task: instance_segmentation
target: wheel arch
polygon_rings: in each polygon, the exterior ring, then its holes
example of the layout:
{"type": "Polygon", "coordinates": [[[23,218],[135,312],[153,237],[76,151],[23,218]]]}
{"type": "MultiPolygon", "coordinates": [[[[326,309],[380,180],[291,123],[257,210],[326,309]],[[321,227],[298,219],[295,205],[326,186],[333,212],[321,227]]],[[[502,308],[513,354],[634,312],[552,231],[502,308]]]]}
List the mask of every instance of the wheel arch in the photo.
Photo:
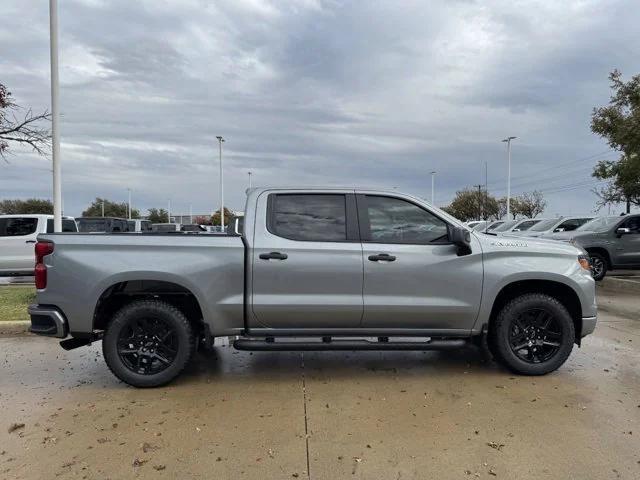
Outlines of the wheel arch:
{"type": "Polygon", "coordinates": [[[611,257],[607,249],[606,249],[602,247],[590,247],[585,249],[589,254],[596,253],[601,255],[605,258],[607,270],[611,270],[612,268],[612,264],[611,257]]]}
{"type": "Polygon", "coordinates": [[[104,330],[115,313],[125,305],[139,299],[152,298],[160,299],[180,309],[194,327],[196,331],[200,331],[204,326],[202,309],[197,297],[189,288],[173,281],[150,279],[124,280],[116,282],[104,289],[97,300],[93,315],[92,324],[94,330],[104,330]]]}
{"type": "Polygon", "coordinates": [[[489,330],[491,330],[497,316],[500,311],[510,300],[524,294],[531,293],[542,293],[550,296],[558,300],[567,309],[573,320],[575,329],[575,343],[580,344],[582,328],[582,308],[579,296],[575,290],[570,286],[564,283],[551,280],[520,280],[509,283],[500,290],[493,303],[489,319],[489,330]]]}

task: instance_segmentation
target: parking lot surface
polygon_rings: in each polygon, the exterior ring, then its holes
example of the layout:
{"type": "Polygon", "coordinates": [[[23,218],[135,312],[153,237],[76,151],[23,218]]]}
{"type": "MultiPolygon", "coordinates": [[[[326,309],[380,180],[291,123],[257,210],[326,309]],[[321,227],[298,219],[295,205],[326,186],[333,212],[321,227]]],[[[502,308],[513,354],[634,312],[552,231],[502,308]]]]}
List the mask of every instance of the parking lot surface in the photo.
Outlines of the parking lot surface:
{"type": "Polygon", "coordinates": [[[31,337],[0,338],[0,404],[2,423],[0,434],[0,478],[38,479],[43,478],[172,478],[453,479],[476,478],[541,479],[639,479],[640,468],[640,301],[630,294],[619,302],[626,307],[618,312],[611,297],[602,297],[600,319],[595,335],[587,338],[559,371],[544,377],[518,377],[492,363],[484,363],[478,349],[445,352],[420,352],[250,353],[219,346],[210,354],[201,353],[185,375],[165,388],[138,390],[122,384],[111,375],[101,357],[99,344],[65,353],[54,340],[31,337]]]}

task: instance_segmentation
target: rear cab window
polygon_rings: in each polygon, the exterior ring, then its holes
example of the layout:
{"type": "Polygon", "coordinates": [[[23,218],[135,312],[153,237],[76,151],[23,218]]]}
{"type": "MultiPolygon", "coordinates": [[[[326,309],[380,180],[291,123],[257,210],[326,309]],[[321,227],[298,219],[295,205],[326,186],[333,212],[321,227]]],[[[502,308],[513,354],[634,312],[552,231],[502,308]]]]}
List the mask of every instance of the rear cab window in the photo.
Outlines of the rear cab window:
{"type": "Polygon", "coordinates": [[[30,217],[12,217],[10,218],[0,218],[0,237],[25,236],[30,235],[36,232],[38,224],[38,218],[30,217]]]}
{"type": "MultiPolygon", "coordinates": [[[[77,232],[78,230],[76,224],[74,220],[66,219],[62,219],[62,232],[77,232]]],[[[47,219],[47,233],[54,233],[54,219],[47,219]]]]}
{"type": "Polygon", "coordinates": [[[268,198],[267,219],[267,228],[269,232],[280,237],[300,241],[335,242],[342,242],[347,241],[347,211],[345,194],[290,194],[270,194],[268,198]]]}

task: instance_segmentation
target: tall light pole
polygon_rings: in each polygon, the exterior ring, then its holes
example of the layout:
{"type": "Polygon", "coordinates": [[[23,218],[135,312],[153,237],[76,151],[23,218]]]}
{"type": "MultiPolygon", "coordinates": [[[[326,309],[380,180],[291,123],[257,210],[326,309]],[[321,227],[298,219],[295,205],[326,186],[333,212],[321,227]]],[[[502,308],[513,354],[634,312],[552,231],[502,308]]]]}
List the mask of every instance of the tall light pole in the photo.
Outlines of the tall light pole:
{"type": "Polygon", "coordinates": [[[507,143],[508,159],[508,164],[507,187],[507,219],[511,218],[510,217],[510,199],[511,177],[511,141],[518,137],[513,136],[509,136],[501,141],[507,143]]]}
{"type": "Polygon", "coordinates": [[[436,173],[437,172],[433,171],[431,173],[431,205],[434,206],[435,206],[435,177],[436,173]]]}
{"type": "Polygon", "coordinates": [[[220,212],[221,230],[224,231],[224,201],[223,180],[223,171],[222,148],[222,143],[226,140],[221,136],[217,136],[219,143],[219,152],[220,174],[220,212]]]}
{"type": "Polygon", "coordinates": [[[52,119],[52,149],[53,183],[54,230],[54,232],[62,232],[62,205],[61,182],[60,149],[59,110],[59,85],[58,62],[58,29],[57,0],[49,0],[50,18],[50,52],[51,74],[51,97],[52,119]]]}
{"type": "Polygon", "coordinates": [[[169,198],[168,203],[168,208],[167,212],[168,218],[168,223],[171,223],[171,201],[169,198]]]}
{"type": "Polygon", "coordinates": [[[130,221],[132,217],[131,206],[131,190],[132,189],[128,188],[128,218],[130,221]]]}
{"type": "Polygon", "coordinates": [[[190,224],[193,224],[193,217],[192,210],[192,206],[190,203],[189,210],[190,224]]]}
{"type": "Polygon", "coordinates": [[[101,205],[101,209],[102,217],[104,217],[104,208],[105,204],[104,200],[102,200],[101,205]]]}
{"type": "Polygon", "coordinates": [[[252,183],[251,178],[252,172],[250,171],[248,171],[249,185],[249,189],[253,188],[252,187],[252,183]]]}

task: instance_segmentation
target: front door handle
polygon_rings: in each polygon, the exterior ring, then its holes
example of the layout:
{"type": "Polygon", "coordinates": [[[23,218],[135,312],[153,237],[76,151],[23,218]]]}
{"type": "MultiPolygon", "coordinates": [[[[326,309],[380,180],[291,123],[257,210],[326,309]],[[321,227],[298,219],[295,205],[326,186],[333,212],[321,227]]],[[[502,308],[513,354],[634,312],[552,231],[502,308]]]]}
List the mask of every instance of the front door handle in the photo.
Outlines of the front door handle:
{"type": "Polygon", "coordinates": [[[373,261],[384,261],[391,262],[396,260],[395,256],[384,253],[380,253],[382,254],[372,255],[368,256],[368,260],[373,261]]]}
{"type": "Polygon", "coordinates": [[[25,243],[35,244],[37,242],[34,240],[26,240],[25,243]]]}
{"type": "Polygon", "coordinates": [[[283,253],[277,252],[272,252],[268,253],[263,253],[259,255],[259,258],[265,260],[275,259],[280,260],[286,260],[288,257],[288,255],[283,253]]]}

